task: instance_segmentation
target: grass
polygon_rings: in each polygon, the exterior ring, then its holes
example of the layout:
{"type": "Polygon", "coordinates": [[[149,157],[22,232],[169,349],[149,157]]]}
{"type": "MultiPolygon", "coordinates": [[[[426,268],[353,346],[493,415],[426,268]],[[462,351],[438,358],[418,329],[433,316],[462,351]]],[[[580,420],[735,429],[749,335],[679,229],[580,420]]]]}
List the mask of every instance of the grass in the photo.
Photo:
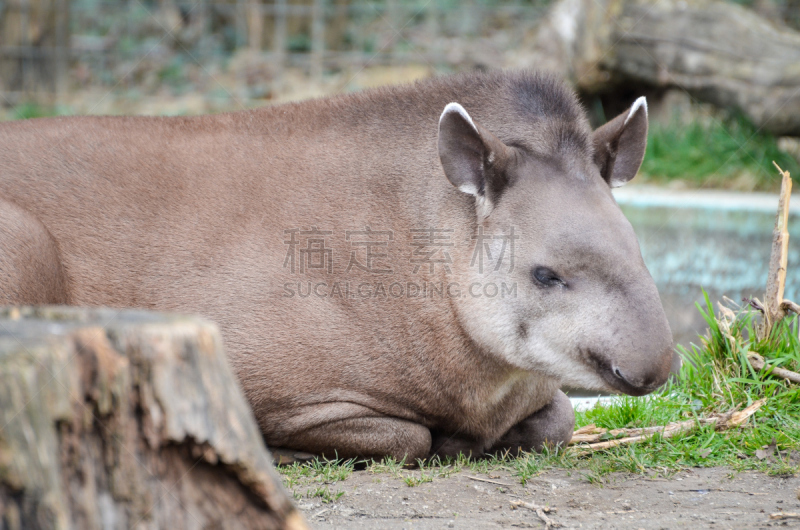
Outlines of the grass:
{"type": "Polygon", "coordinates": [[[300,485],[305,487],[305,496],[309,498],[318,498],[324,503],[334,502],[344,495],[344,491],[331,490],[331,487],[348,478],[354,470],[355,460],[328,460],[315,459],[307,463],[295,463],[280,468],[284,483],[293,493],[294,498],[300,500],[303,496],[299,489],[300,485]]]}
{"type": "Polygon", "coordinates": [[[776,139],[771,135],[761,132],[744,117],[736,114],[721,120],[694,121],[690,123],[683,123],[677,118],[665,124],[655,122],[650,125],[647,150],[640,172],[646,180],[656,183],[664,183],[678,179],[693,187],[719,187],[749,190],[777,190],[780,186],[780,179],[775,177],[773,160],[793,175],[800,176],[800,164],[789,154],[779,149],[776,139]]]}
{"type": "Polygon", "coordinates": [[[35,103],[23,103],[12,108],[8,114],[8,119],[12,120],[16,120],[36,118],[58,116],[63,114],[65,109],[60,109],[52,106],[42,105],[35,103]]]}
{"type": "MultiPolygon", "coordinates": [[[[800,468],[800,387],[753,370],[746,358],[747,351],[759,353],[772,366],[800,372],[800,323],[797,317],[788,317],[778,324],[767,338],[758,339],[756,331],[760,318],[756,311],[745,308],[721,308],[716,315],[706,294],[705,306],[697,306],[710,327],[698,345],[678,349],[685,360],[679,377],[654,394],[643,398],[624,397],[611,404],[576,413],[576,428],[591,424],[610,429],[655,426],[744,407],[761,398],[767,398],[766,404],[742,427],[722,432],[716,432],[712,426],[703,426],[689,433],[666,439],[657,436],[638,444],[622,446],[580,457],[569,450],[546,451],[540,454],[528,453],[518,457],[500,454],[477,460],[464,457],[418,461],[413,469],[404,462],[389,458],[361,463],[367,473],[399,479],[410,487],[447,478],[461,471],[486,474],[502,469],[510,472],[523,484],[547,469],[566,469],[581,476],[589,483],[604,484],[614,472],[669,476],[683,469],[694,467],[727,466],[734,473],[746,470],[756,470],[782,476],[798,474],[800,468]],[[760,460],[755,452],[765,447],[774,448],[774,455],[760,460]]],[[[316,461],[279,468],[285,484],[298,497],[320,497],[323,502],[334,502],[343,492],[328,489],[352,475],[356,461],[316,461]]]]}

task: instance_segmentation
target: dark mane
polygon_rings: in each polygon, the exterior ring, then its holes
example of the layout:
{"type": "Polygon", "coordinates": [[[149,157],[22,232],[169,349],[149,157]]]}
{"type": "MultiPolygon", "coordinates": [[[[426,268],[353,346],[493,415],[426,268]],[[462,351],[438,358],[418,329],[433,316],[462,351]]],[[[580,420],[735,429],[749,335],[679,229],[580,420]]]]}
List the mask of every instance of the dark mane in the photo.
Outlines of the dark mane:
{"type": "Polygon", "coordinates": [[[591,155],[590,128],[583,109],[574,92],[564,81],[552,74],[521,70],[497,71],[469,72],[435,77],[404,84],[368,89],[362,91],[314,100],[268,107],[259,111],[272,113],[273,124],[284,119],[294,120],[297,126],[310,129],[333,127],[371,127],[390,118],[395,129],[422,129],[432,136],[436,134],[439,115],[449,102],[460,102],[476,121],[495,134],[506,143],[545,155],[578,151],[583,155],[591,155]]]}
{"type": "Polygon", "coordinates": [[[503,71],[497,70],[485,72],[467,72],[454,75],[430,78],[410,84],[390,87],[365,92],[363,96],[382,98],[389,96],[396,101],[405,99],[411,94],[439,102],[434,112],[441,112],[444,100],[438,94],[447,94],[448,101],[460,101],[474,118],[498,134],[505,142],[527,148],[535,152],[546,152],[578,150],[585,154],[591,154],[590,128],[585,112],[572,88],[560,78],[550,73],[521,70],[503,71]]]}

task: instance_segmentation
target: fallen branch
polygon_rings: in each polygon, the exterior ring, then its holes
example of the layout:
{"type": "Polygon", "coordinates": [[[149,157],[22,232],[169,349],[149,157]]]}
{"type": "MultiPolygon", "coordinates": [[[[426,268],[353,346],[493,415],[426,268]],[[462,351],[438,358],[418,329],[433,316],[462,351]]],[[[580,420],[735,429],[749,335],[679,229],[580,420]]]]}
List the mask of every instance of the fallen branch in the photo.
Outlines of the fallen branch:
{"type": "Polygon", "coordinates": [[[749,362],[754,369],[758,371],[765,369],[771,369],[770,374],[774,376],[779,377],[794,383],[800,384],[800,373],[777,367],[772,367],[766,364],[764,358],[756,353],[752,352],[748,352],[747,357],[749,362]]]}
{"type": "Polygon", "coordinates": [[[545,529],[562,526],[561,525],[553,521],[545,515],[545,512],[557,511],[553,508],[539,506],[535,504],[522,501],[512,501],[511,504],[512,509],[523,507],[534,511],[537,515],[545,524],[545,529]]]}
{"type": "Polygon", "coordinates": [[[659,434],[664,438],[669,438],[692,430],[699,426],[706,425],[714,425],[717,431],[728,430],[740,426],[762,406],[766,400],[762,398],[741,411],[732,411],[722,414],[715,414],[709,417],[671,423],[667,425],[644,428],[606,430],[592,425],[576,430],[569,445],[573,446],[578,456],[618,446],[640,442],[659,434]],[[620,436],[619,438],[605,441],[600,441],[603,437],[620,436]]]}

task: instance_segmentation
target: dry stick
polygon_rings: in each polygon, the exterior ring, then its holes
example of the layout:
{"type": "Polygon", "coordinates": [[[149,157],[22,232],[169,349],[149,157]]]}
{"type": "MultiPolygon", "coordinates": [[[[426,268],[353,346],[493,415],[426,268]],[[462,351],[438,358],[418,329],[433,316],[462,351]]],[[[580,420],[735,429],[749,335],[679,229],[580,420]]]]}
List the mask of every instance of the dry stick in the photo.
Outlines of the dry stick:
{"type": "Polygon", "coordinates": [[[788,226],[789,207],[792,184],[789,172],[783,170],[773,161],[775,166],[781,174],[782,180],[778,211],[773,236],[773,240],[769,266],[765,304],[765,320],[764,337],[768,336],[772,326],[785,316],[785,311],[782,305],[788,259],[788,243],[789,239],[788,226]]]}
{"type": "Polygon", "coordinates": [[[554,508],[544,506],[540,506],[534,503],[524,502],[526,501],[517,500],[510,503],[512,508],[523,507],[534,511],[541,510],[548,513],[558,511],[554,508]]]}
{"type": "MultiPolygon", "coordinates": [[[[764,307],[765,323],[763,330],[763,337],[769,336],[772,327],[785,316],[788,310],[800,315],[800,306],[789,300],[783,299],[788,260],[788,244],[789,240],[788,225],[790,198],[792,183],[789,172],[783,170],[773,161],[775,166],[781,174],[782,180],[779,203],[773,235],[773,241],[769,267],[766,296],[764,307]]],[[[776,367],[772,369],[772,374],[795,383],[800,383],[800,374],[784,369],[776,367]]],[[[747,358],[753,368],[760,371],[767,366],[762,356],[752,352],[748,352],[747,358]]]]}
{"type": "MultiPolygon", "coordinates": [[[[789,370],[777,367],[772,367],[771,371],[771,375],[785,379],[791,382],[800,384],[800,374],[789,370]]],[[[756,353],[752,352],[748,352],[747,356],[748,360],[755,370],[759,371],[764,369],[765,367],[770,368],[770,366],[766,364],[764,358],[756,353]]]]}
{"type": "MultiPolygon", "coordinates": [[[[765,403],[766,399],[760,399],[741,411],[732,411],[724,414],[693,420],[671,423],[667,425],[640,429],[619,429],[606,432],[633,435],[633,436],[584,445],[575,446],[574,450],[579,457],[596,451],[647,440],[659,432],[665,438],[670,438],[693,429],[700,425],[715,425],[716,430],[721,431],[730,429],[741,425],[765,403]]],[[[581,435],[574,435],[570,445],[584,441],[585,432],[581,435]]],[[[605,432],[596,434],[601,437],[605,432]]]]}
{"type": "Polygon", "coordinates": [[[545,524],[545,528],[547,529],[560,526],[561,525],[557,523],[548,518],[545,514],[545,512],[555,511],[556,510],[546,507],[542,507],[532,503],[528,503],[523,501],[512,501],[511,504],[512,508],[520,507],[524,507],[534,511],[537,515],[545,524]]]}
{"type": "MultiPolygon", "coordinates": [[[[591,425],[580,429],[574,432],[571,440],[568,445],[574,445],[580,443],[593,443],[601,441],[604,435],[614,437],[636,435],[650,435],[663,430],[666,426],[657,426],[644,428],[624,429],[619,429],[609,430],[591,425]]],[[[708,423],[708,419],[700,419],[701,423],[708,423]]]]}
{"type": "Polygon", "coordinates": [[[792,519],[800,519],[800,513],[786,512],[781,512],[777,513],[770,514],[769,518],[773,520],[792,519]]]}
{"type": "MultiPolygon", "coordinates": [[[[582,428],[574,432],[571,440],[568,445],[574,445],[584,443],[592,444],[600,441],[604,436],[619,437],[623,437],[617,439],[624,439],[624,437],[637,436],[645,436],[654,434],[663,431],[671,426],[689,424],[694,425],[696,420],[690,420],[683,422],[675,423],[665,426],[658,426],[643,428],[635,428],[627,429],[625,428],[610,430],[603,428],[598,428],[593,425],[582,428]]],[[[698,420],[701,425],[706,424],[712,421],[708,418],[702,418],[698,420]]],[[[715,416],[713,422],[718,421],[715,416]]]]}
{"type": "Polygon", "coordinates": [[[537,515],[545,524],[545,528],[546,530],[550,528],[560,526],[560,524],[556,523],[547,517],[541,508],[534,511],[537,515]]]}
{"type": "MultiPolygon", "coordinates": [[[[579,435],[583,434],[596,432],[598,429],[595,424],[591,424],[586,426],[585,426],[576,430],[573,435],[573,440],[575,435],[579,435]]],[[[604,431],[605,433],[605,429],[601,429],[604,431]]]]}
{"type": "Polygon", "coordinates": [[[800,305],[786,299],[782,302],[781,306],[786,312],[790,311],[796,314],[800,315],[800,305]]]}
{"type": "Polygon", "coordinates": [[[466,476],[466,478],[477,481],[493,484],[506,487],[513,487],[513,486],[506,483],[501,482],[492,480],[486,479],[479,477],[470,476],[466,476]]]}

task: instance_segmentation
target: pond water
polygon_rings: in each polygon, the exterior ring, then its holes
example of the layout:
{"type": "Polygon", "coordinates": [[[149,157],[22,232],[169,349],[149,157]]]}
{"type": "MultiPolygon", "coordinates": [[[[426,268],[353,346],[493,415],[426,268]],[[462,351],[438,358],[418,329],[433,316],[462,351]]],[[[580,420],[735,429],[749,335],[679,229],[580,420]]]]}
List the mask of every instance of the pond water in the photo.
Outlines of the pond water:
{"type": "MultiPolygon", "coordinates": [[[[644,259],[658,287],[676,342],[687,345],[705,331],[706,325],[694,303],[703,301],[702,289],[706,290],[715,305],[724,295],[740,304],[744,297],[764,298],[773,231],[778,201],[778,194],[730,192],[711,190],[676,191],[640,186],[632,186],[615,190],[615,197],[637,233],[644,259]]],[[[800,196],[795,195],[791,201],[789,228],[789,255],[785,299],[798,300],[800,292],[800,196]]]]}

